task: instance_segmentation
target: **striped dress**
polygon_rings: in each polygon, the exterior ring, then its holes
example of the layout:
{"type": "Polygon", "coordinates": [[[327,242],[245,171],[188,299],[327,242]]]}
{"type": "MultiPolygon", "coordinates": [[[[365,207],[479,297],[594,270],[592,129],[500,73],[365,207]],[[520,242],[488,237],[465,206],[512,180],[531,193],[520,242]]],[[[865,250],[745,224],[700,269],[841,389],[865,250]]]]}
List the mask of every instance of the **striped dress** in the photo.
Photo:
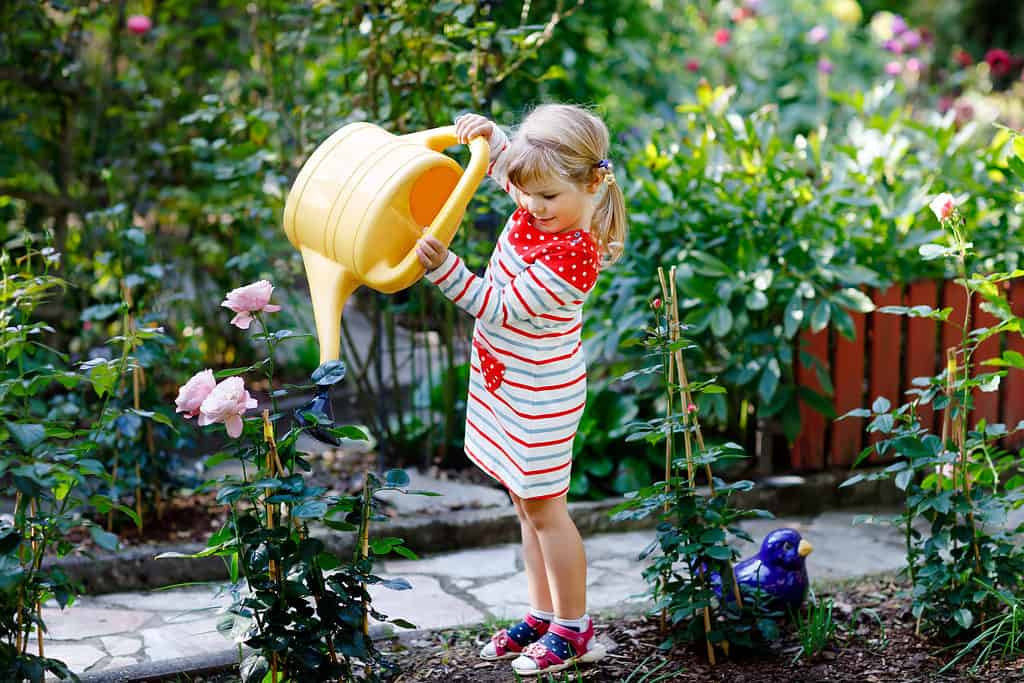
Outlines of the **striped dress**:
{"type": "MultiPolygon", "coordinates": [[[[483,277],[473,274],[451,250],[441,265],[425,274],[448,298],[475,317],[465,431],[465,452],[472,461],[520,498],[549,498],[565,494],[569,487],[573,440],[585,406],[587,386],[586,366],[581,342],[582,306],[599,273],[599,252],[590,233],[576,228],[548,234],[533,226],[533,217],[521,207],[512,214],[499,237],[483,277]]],[[[508,144],[501,140],[489,174],[507,190],[511,189],[503,172],[500,154],[508,144]]]]}

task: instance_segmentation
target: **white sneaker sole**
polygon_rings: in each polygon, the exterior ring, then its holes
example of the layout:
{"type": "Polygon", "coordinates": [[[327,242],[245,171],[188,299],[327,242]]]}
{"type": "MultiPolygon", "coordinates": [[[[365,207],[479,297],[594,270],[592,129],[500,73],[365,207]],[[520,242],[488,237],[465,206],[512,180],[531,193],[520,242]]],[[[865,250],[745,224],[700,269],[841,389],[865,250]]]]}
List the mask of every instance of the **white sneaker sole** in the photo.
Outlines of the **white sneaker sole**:
{"type": "MultiPolygon", "coordinates": [[[[605,646],[599,643],[595,643],[590,649],[580,657],[571,658],[559,665],[552,666],[542,670],[534,668],[530,669],[520,669],[513,664],[513,669],[517,674],[527,676],[535,675],[543,673],[549,673],[558,672],[571,667],[576,663],[594,663],[604,658],[607,653],[605,646]]],[[[530,663],[536,665],[531,658],[530,663]]]]}

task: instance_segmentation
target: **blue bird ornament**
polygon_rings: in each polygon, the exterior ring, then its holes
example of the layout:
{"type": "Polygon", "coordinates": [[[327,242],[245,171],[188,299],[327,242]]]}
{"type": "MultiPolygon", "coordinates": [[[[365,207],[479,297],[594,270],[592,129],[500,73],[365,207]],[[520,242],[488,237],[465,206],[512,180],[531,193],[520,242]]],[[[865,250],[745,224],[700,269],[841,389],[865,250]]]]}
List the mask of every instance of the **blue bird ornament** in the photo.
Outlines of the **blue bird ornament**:
{"type": "MultiPolygon", "coordinates": [[[[770,609],[797,608],[802,604],[809,586],[805,560],[814,547],[800,536],[799,532],[791,528],[781,528],[772,531],[764,538],[757,554],[734,565],[734,573],[743,595],[754,595],[759,589],[767,602],[761,604],[770,609]]],[[[712,573],[712,587],[721,598],[721,579],[718,573],[712,573]]],[[[733,599],[731,586],[726,592],[728,601],[733,599]]]]}

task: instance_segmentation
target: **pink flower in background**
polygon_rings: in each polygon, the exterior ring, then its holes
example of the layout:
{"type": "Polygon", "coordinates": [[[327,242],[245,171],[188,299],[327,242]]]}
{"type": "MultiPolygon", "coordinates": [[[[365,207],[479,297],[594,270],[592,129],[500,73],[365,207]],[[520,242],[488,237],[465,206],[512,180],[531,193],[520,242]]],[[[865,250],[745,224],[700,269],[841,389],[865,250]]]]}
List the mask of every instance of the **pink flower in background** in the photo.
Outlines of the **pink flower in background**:
{"type": "Polygon", "coordinates": [[[908,27],[905,20],[902,16],[898,15],[894,15],[892,19],[892,23],[891,27],[894,34],[896,35],[900,35],[907,31],[908,27]]]}
{"type": "Polygon", "coordinates": [[[137,35],[142,35],[148,32],[152,27],[152,21],[146,15],[133,15],[127,19],[126,26],[129,31],[137,35]]]}
{"type": "Polygon", "coordinates": [[[938,106],[939,112],[944,114],[948,111],[953,107],[954,101],[952,97],[946,96],[942,96],[939,100],[938,106]]]}
{"type": "Polygon", "coordinates": [[[175,402],[177,413],[185,413],[184,418],[189,419],[199,414],[202,403],[206,399],[216,386],[216,382],[212,370],[207,369],[196,374],[191,378],[180,388],[175,402]]]}
{"type": "Polygon", "coordinates": [[[895,39],[885,40],[885,42],[883,45],[884,49],[895,54],[902,54],[904,47],[904,45],[902,41],[895,39]]]}
{"type": "Polygon", "coordinates": [[[903,66],[901,62],[897,61],[889,61],[885,66],[885,73],[891,76],[898,76],[902,72],[903,66]]]}
{"type": "Polygon", "coordinates": [[[241,329],[248,329],[253,318],[251,314],[255,312],[275,312],[280,310],[280,306],[268,304],[274,288],[268,280],[262,280],[230,291],[225,300],[221,305],[228,308],[237,314],[230,322],[241,329]]]}
{"type": "Polygon", "coordinates": [[[954,474],[954,463],[944,463],[946,464],[936,465],[935,470],[937,474],[948,479],[952,479],[954,474]]]}
{"type": "Polygon", "coordinates": [[[956,207],[955,201],[953,197],[950,193],[941,193],[933,199],[929,206],[938,219],[943,222],[949,219],[952,215],[956,207]]]}
{"type": "Polygon", "coordinates": [[[993,75],[997,77],[1001,77],[1006,75],[1012,70],[1013,62],[1011,55],[1007,51],[1000,49],[993,49],[986,52],[985,60],[988,64],[993,75]]]}
{"type": "Polygon", "coordinates": [[[685,65],[686,69],[690,72],[697,72],[700,67],[700,62],[695,59],[688,59],[685,65]]]}
{"type": "Polygon", "coordinates": [[[201,404],[198,424],[202,426],[219,423],[225,424],[229,436],[236,438],[241,435],[243,428],[243,422],[242,418],[247,409],[256,408],[258,403],[255,399],[251,398],[244,386],[242,377],[228,377],[222,382],[217,384],[201,404]]]}
{"type": "Polygon", "coordinates": [[[730,42],[731,38],[731,33],[728,29],[724,28],[719,28],[715,33],[714,37],[715,41],[718,46],[725,46],[730,42]]]}
{"type": "Polygon", "coordinates": [[[819,44],[827,39],[829,35],[828,29],[821,25],[816,25],[807,32],[807,40],[812,44],[819,44]]]}
{"type": "Polygon", "coordinates": [[[829,59],[825,58],[821,58],[818,62],[817,67],[818,71],[823,74],[829,74],[833,73],[834,68],[833,64],[829,59]]]}
{"type": "Polygon", "coordinates": [[[958,49],[954,54],[954,58],[960,66],[965,67],[970,67],[973,63],[973,58],[969,53],[962,49],[958,49]]]}
{"type": "Polygon", "coordinates": [[[907,60],[906,67],[907,71],[915,74],[920,73],[921,69],[921,63],[919,59],[915,58],[911,58],[907,60]]]}
{"type": "Polygon", "coordinates": [[[922,40],[920,33],[914,30],[910,30],[901,35],[901,39],[905,47],[910,50],[915,50],[921,46],[922,40]]]}

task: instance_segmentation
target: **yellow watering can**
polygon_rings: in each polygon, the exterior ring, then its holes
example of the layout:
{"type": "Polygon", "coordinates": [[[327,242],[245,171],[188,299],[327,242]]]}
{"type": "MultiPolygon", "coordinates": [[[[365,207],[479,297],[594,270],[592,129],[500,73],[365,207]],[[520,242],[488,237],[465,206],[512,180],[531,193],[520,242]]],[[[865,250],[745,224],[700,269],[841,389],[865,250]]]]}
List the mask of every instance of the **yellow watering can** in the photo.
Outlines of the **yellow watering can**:
{"type": "Polygon", "coordinates": [[[465,171],[441,151],[458,143],[453,125],[398,137],[370,123],[352,123],[341,128],[320,144],[303,166],[289,192],[282,221],[287,238],[301,252],[309,284],[320,349],[320,364],[339,358],[340,322],[345,302],[361,284],[386,294],[412,286],[425,272],[414,251],[417,240],[428,233],[448,246],[454,237],[469,202],[485,174],[489,158],[489,143],[481,136],[470,141],[471,159],[465,171]]]}

